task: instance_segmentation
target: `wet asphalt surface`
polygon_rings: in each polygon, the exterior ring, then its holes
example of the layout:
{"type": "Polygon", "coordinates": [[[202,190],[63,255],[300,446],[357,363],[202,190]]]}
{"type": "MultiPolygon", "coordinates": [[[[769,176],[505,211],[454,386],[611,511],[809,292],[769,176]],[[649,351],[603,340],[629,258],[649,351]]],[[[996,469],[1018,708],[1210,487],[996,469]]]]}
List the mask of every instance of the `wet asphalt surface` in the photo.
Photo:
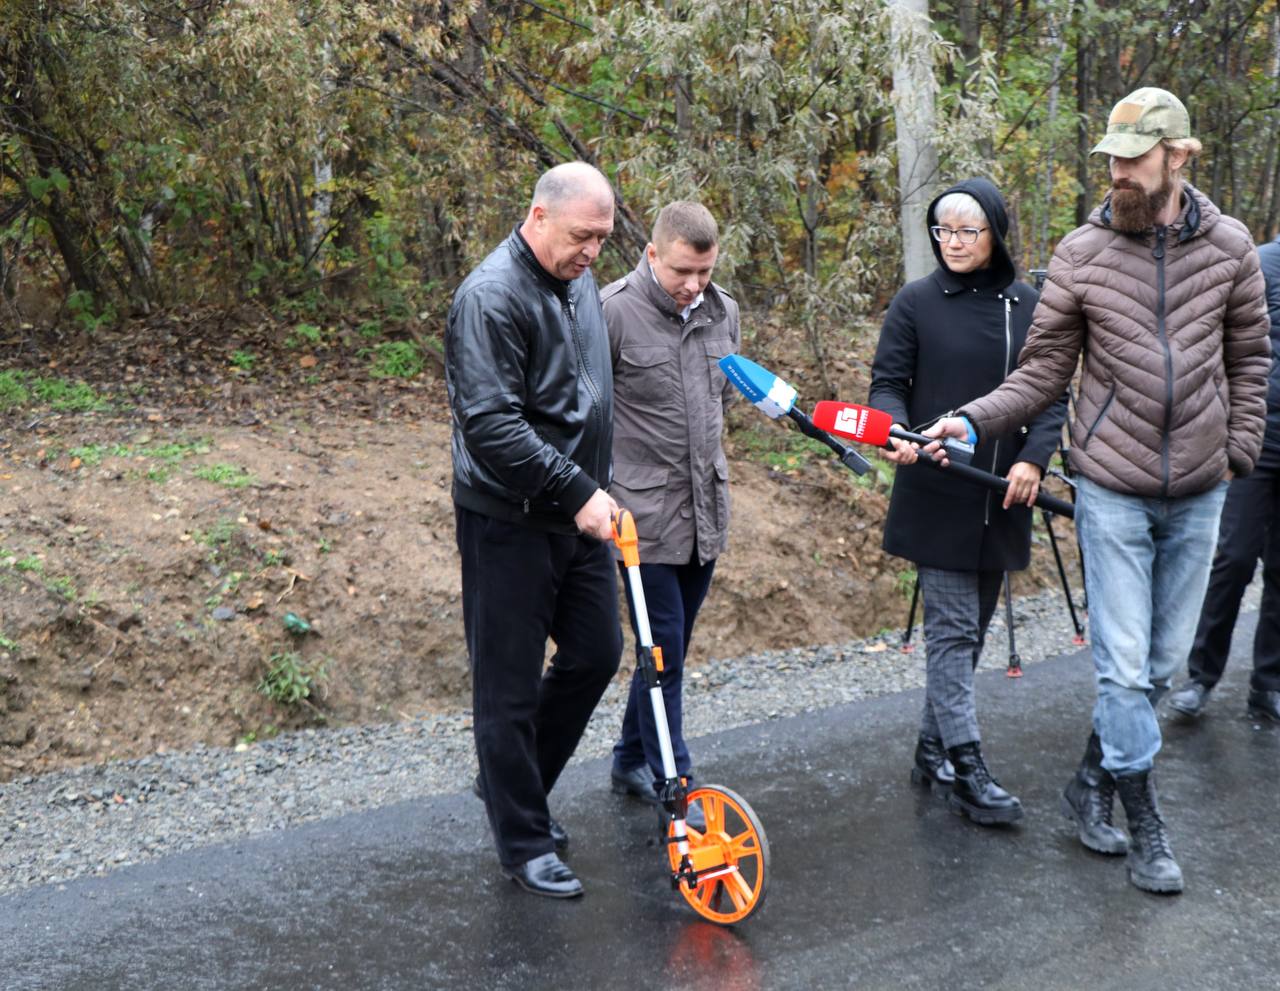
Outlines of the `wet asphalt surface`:
{"type": "Polygon", "coordinates": [[[1182,896],[1149,896],[1127,883],[1123,861],[1084,851],[1058,810],[1058,794],[1083,750],[1092,696],[1091,665],[1084,651],[1033,666],[1016,682],[997,672],[979,673],[979,705],[989,763],[1002,783],[1021,797],[1028,814],[1015,828],[982,828],[950,813],[943,802],[909,785],[908,770],[923,693],[910,691],[701,738],[694,747],[704,781],[728,785],[749,800],[768,833],[772,856],[767,900],[755,915],[730,930],[701,921],[670,888],[650,813],[609,793],[604,760],[572,766],[553,795],[552,810],[572,832],[571,862],[588,889],[584,899],[558,903],[524,894],[498,873],[480,803],[465,790],[342,817],[0,899],[0,989],[148,989],[693,988],[1160,988],[1280,988],[1280,727],[1257,727],[1244,716],[1253,614],[1242,617],[1227,676],[1198,725],[1167,721],[1157,780],[1188,890],[1182,896]]]}

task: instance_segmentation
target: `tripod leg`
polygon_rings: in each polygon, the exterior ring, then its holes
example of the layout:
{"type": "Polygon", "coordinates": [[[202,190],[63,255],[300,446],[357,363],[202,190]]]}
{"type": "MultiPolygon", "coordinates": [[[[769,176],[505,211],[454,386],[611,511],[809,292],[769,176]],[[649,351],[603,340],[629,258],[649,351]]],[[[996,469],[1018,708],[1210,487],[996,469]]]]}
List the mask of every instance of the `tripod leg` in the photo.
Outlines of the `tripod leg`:
{"type": "Polygon", "coordinates": [[[1078,619],[1072,594],[1054,529],[1050,514],[1046,512],[1041,515],[1050,538],[1050,542],[1070,616],[1075,632],[1074,643],[1083,645],[1084,639],[1082,626],[1078,619]]]}
{"type": "Polygon", "coordinates": [[[915,621],[915,616],[919,599],[920,585],[918,573],[915,580],[907,622],[900,649],[904,653],[911,653],[915,646],[910,643],[915,621]]]}
{"type": "Polygon", "coordinates": [[[1012,678],[1022,677],[1021,661],[1016,648],[1011,592],[1009,573],[1005,572],[1003,581],[1007,631],[1009,646],[1009,657],[1006,676],[1012,678]]]}

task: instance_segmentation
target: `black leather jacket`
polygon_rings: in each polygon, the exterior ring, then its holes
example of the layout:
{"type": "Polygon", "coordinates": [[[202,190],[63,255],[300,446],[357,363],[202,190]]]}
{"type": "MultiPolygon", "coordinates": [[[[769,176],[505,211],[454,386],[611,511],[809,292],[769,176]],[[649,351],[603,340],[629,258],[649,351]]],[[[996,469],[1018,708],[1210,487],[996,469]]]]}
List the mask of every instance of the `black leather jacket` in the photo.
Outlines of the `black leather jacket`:
{"type": "Polygon", "coordinates": [[[607,489],[611,481],[613,397],[609,344],[598,291],[590,270],[570,283],[554,278],[543,269],[517,228],[458,286],[448,316],[445,344],[446,382],[452,417],[453,496],[455,503],[478,513],[555,532],[576,533],[573,517],[597,489],[607,489]]]}

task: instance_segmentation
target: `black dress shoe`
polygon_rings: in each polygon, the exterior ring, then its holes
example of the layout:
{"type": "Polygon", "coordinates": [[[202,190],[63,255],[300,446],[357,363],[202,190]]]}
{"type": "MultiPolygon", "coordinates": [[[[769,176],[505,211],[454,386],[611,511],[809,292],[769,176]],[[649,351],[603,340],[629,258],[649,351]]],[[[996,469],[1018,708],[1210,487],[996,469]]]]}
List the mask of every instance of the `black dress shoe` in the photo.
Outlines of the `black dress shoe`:
{"type": "MultiPolygon", "coordinates": [[[[566,851],[569,845],[570,838],[566,829],[552,817],[549,821],[550,826],[549,831],[556,850],[562,852],[566,851]]],[[[483,801],[484,797],[482,792],[478,775],[472,781],[472,793],[483,801]]]]}
{"type": "Polygon", "coordinates": [[[1187,717],[1194,718],[1200,716],[1207,702],[1211,688],[1193,680],[1187,682],[1169,695],[1167,701],[1169,708],[1187,717]]]}
{"type": "Polygon", "coordinates": [[[553,852],[532,859],[524,864],[512,869],[504,868],[503,873],[523,889],[537,895],[555,898],[573,898],[583,895],[583,886],[571,869],[553,852]]]}
{"type": "Polygon", "coordinates": [[[1248,695],[1247,706],[1247,711],[1250,718],[1269,720],[1280,724],[1280,691],[1255,691],[1251,690],[1248,695]]]}
{"type": "Polygon", "coordinates": [[[611,770],[611,789],[613,793],[637,798],[649,804],[658,805],[658,798],[654,786],[652,775],[647,767],[643,766],[628,770],[623,770],[615,766],[611,770]]]}

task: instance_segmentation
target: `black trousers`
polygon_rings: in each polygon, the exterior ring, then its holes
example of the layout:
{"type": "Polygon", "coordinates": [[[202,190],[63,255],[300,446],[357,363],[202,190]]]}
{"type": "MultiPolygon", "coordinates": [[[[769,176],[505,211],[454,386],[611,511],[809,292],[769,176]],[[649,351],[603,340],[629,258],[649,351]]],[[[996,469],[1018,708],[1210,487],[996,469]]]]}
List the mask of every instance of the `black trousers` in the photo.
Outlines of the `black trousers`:
{"type": "Polygon", "coordinates": [[[1230,482],[1222,511],[1217,548],[1188,667],[1191,679],[1212,688],[1223,675],[1243,593],[1253,578],[1258,559],[1262,557],[1264,585],[1253,648],[1254,666],[1250,687],[1257,691],[1280,691],[1280,525],[1280,455],[1266,451],[1251,474],[1230,482]]]}
{"type": "Polygon", "coordinates": [[[463,616],[473,683],[473,720],[482,791],[501,863],[511,868],[555,849],[550,834],[547,797],[578,743],[591,714],[618,667],[622,648],[614,566],[607,546],[589,537],[548,533],[455,507],[457,541],[462,563],[463,616]],[[557,651],[544,673],[545,648],[550,636],[557,651]]]}

